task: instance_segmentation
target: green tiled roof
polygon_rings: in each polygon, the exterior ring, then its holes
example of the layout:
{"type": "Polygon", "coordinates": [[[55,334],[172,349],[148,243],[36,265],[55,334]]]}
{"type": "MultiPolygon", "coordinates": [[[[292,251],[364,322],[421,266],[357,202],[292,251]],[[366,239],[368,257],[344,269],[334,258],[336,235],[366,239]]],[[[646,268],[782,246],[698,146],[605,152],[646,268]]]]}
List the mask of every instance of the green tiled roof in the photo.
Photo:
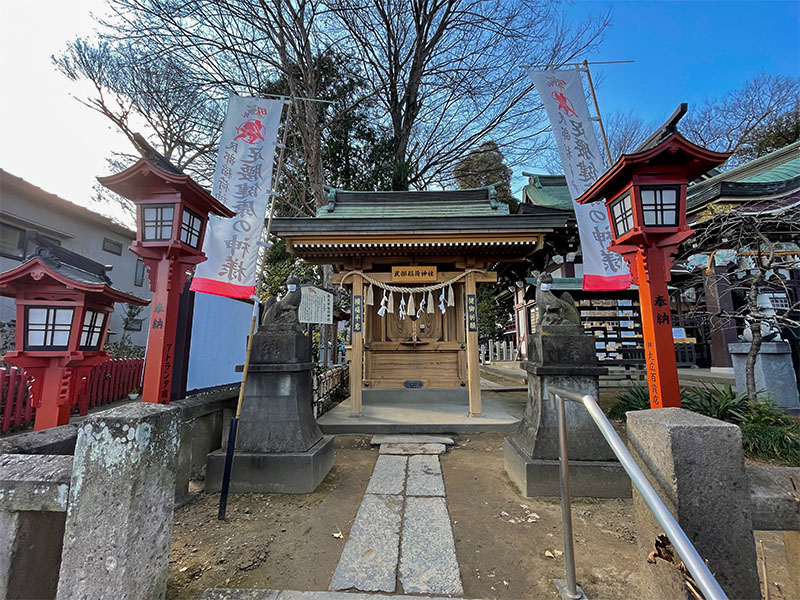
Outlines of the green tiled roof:
{"type": "Polygon", "coordinates": [[[721,173],[711,178],[689,187],[689,194],[718,182],[723,181],[764,183],[782,181],[796,177],[800,174],[800,141],[798,141],[732,169],[721,173]]]}
{"type": "Polygon", "coordinates": [[[418,191],[372,192],[329,190],[329,204],[317,208],[316,218],[354,219],[363,218],[376,219],[422,217],[484,217],[509,215],[508,205],[498,201],[489,188],[482,188],[471,190],[441,191],[418,191]]]}
{"type": "Polygon", "coordinates": [[[567,186],[565,177],[562,175],[551,175],[531,174],[525,173],[529,178],[530,183],[523,188],[523,202],[530,203],[534,205],[562,210],[574,211],[572,199],[567,186]]]}

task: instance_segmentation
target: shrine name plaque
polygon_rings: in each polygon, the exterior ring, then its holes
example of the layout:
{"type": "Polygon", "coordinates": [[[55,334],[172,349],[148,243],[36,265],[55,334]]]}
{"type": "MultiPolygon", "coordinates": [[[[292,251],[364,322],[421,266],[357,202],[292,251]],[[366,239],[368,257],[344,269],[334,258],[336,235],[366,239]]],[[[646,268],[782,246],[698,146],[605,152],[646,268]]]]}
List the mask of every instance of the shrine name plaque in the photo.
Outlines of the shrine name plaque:
{"type": "Polygon", "coordinates": [[[438,281],[437,266],[392,266],[392,282],[434,282],[438,281]]]}

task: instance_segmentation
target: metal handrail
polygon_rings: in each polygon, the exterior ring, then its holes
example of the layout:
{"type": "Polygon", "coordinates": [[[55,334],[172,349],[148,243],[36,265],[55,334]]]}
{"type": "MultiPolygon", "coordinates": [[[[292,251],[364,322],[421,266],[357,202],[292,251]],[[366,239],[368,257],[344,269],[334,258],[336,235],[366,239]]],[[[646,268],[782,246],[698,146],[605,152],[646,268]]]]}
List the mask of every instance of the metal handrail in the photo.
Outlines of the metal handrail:
{"type": "Polygon", "coordinates": [[[564,537],[564,549],[566,573],[566,596],[572,599],[583,598],[576,585],[570,500],[569,477],[565,411],[564,399],[583,404],[643,498],[707,600],[727,600],[727,596],[718,583],[697,551],[636,462],[593,397],[554,386],[548,386],[548,391],[556,406],[559,434],[560,463],[561,471],[561,500],[564,537]]]}

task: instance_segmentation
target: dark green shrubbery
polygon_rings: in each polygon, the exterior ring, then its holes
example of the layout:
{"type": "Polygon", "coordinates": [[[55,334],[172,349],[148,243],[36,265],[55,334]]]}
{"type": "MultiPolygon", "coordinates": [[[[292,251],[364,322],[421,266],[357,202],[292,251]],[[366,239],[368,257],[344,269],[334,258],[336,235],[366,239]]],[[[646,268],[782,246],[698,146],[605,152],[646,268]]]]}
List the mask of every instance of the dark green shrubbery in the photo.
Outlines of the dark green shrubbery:
{"type": "MultiPolygon", "coordinates": [[[[761,400],[755,403],[750,403],[745,393],[737,394],[729,384],[723,387],[705,384],[701,387],[681,389],[681,407],[713,418],[736,424],[740,427],[745,455],[749,458],[764,460],[775,460],[790,466],[800,466],[800,421],[788,417],[777,410],[774,403],[768,400],[761,400]]],[[[648,409],[650,407],[648,389],[644,384],[632,384],[617,395],[618,402],[611,407],[608,413],[610,419],[624,419],[627,411],[648,409]]]]}

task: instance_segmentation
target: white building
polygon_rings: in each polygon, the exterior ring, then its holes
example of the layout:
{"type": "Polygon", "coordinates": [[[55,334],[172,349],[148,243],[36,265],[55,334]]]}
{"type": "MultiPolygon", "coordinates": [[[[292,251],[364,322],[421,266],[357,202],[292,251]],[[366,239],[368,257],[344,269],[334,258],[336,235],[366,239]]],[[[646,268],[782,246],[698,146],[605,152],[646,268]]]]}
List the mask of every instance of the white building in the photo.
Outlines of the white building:
{"type": "MultiPolygon", "coordinates": [[[[66,248],[105,265],[114,267],[108,274],[115,288],[146,299],[152,297],[142,261],[128,249],[135,236],[135,232],[104,216],[45,191],[26,181],[0,169],[0,273],[15,267],[26,257],[26,230],[32,230],[48,237],[66,248]]],[[[126,332],[133,345],[145,346],[148,331],[143,325],[149,313],[146,306],[137,319],[124,325],[126,311],[124,305],[117,305],[110,321],[108,341],[119,341],[126,332]]],[[[16,318],[13,299],[0,297],[0,322],[5,323],[16,318]]]]}

